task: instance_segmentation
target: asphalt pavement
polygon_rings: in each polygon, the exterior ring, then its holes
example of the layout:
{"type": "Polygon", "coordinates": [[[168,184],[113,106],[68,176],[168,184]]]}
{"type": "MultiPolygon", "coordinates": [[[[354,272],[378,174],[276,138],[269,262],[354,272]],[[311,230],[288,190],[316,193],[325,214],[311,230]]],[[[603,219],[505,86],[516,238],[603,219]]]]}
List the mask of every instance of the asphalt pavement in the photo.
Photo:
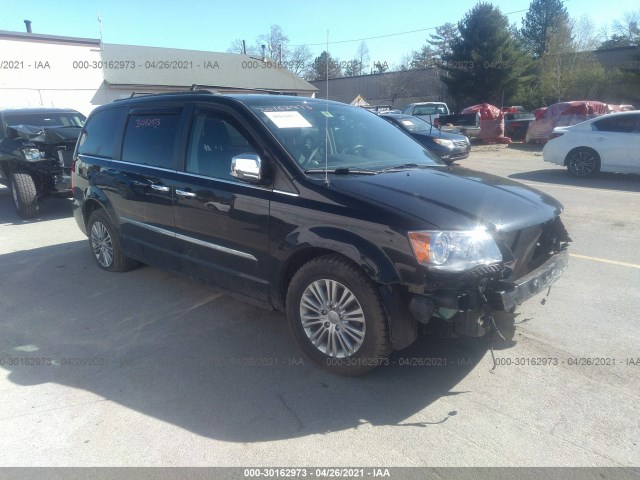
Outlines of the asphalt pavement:
{"type": "Polygon", "coordinates": [[[640,177],[606,174],[591,180],[573,180],[564,169],[544,163],[538,150],[514,145],[477,148],[460,165],[511,178],[549,193],[565,205],[564,222],[573,239],[569,268],[545,298],[546,291],[520,307],[514,342],[494,341],[498,366],[493,370],[489,339],[440,339],[422,336],[411,348],[392,354],[391,364],[361,378],[345,378],[325,372],[307,360],[296,346],[281,315],[250,306],[182,276],[146,266],[125,274],[106,273],[95,266],[86,239],[71,216],[70,200],[47,199],[37,219],[22,222],[14,213],[8,189],[0,189],[0,466],[638,466],[640,462],[640,230],[640,177]]]}

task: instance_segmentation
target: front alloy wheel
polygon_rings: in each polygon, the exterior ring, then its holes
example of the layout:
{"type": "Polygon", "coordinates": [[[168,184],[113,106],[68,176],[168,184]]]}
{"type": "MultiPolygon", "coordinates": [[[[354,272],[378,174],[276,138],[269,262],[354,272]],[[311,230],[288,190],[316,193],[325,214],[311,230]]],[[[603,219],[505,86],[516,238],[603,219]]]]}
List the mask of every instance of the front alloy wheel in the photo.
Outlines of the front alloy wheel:
{"type": "Polygon", "coordinates": [[[328,370],[345,375],[359,375],[387,363],[386,359],[392,350],[388,322],[377,285],[355,264],[340,255],[326,255],[311,260],[298,269],[288,286],[286,304],[290,329],[301,348],[309,357],[328,370]]]}
{"type": "Polygon", "coordinates": [[[337,281],[328,279],[322,279],[314,282],[307,287],[303,293],[300,305],[300,315],[302,326],[308,338],[317,349],[330,357],[341,358],[346,358],[356,353],[362,345],[366,334],[366,324],[364,314],[361,306],[354,294],[346,287],[337,281]]]}

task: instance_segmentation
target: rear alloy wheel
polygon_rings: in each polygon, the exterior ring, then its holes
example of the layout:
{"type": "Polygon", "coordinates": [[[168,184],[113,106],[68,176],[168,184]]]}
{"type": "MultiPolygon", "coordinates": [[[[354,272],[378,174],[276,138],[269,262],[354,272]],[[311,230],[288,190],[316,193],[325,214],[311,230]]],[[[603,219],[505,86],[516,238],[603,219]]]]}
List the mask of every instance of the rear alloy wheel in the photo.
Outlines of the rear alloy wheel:
{"type": "Polygon", "coordinates": [[[21,218],[26,219],[34,217],[38,213],[37,192],[32,176],[26,172],[17,171],[11,174],[10,187],[15,208],[17,213],[21,218]]]}
{"type": "Polygon", "coordinates": [[[98,209],[91,214],[88,225],[89,241],[93,255],[99,267],[105,270],[115,272],[123,272],[133,269],[137,265],[136,261],[125,256],[122,252],[120,241],[116,231],[107,214],[102,209],[98,209]]]}
{"type": "Polygon", "coordinates": [[[600,169],[600,157],[595,151],[585,148],[581,148],[570,153],[567,159],[567,169],[573,176],[583,178],[596,174],[600,169]]]}
{"type": "Polygon", "coordinates": [[[359,375],[383,364],[392,350],[387,320],[376,285],[357,267],[336,254],[315,258],[300,268],[291,281],[287,295],[287,310],[290,327],[294,336],[306,354],[328,370],[345,375],[359,375]]]}

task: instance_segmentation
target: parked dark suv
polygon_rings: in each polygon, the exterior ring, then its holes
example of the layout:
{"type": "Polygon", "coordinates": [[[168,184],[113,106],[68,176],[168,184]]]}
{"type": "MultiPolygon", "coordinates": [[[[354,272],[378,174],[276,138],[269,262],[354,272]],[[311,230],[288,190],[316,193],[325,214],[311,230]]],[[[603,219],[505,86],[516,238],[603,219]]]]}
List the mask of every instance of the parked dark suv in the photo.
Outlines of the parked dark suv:
{"type": "Polygon", "coordinates": [[[88,233],[91,250],[100,268],[111,271],[129,271],[138,261],[167,268],[211,283],[233,294],[287,313],[292,333],[308,356],[335,372],[356,375],[384,363],[391,350],[404,348],[416,339],[419,324],[427,324],[442,333],[482,336],[492,328],[492,311],[508,312],[558,279],[567,265],[567,234],[559,217],[563,206],[543,193],[505,179],[457,167],[449,167],[414,140],[384,120],[360,108],[309,98],[262,95],[223,96],[204,92],[150,96],[122,100],[95,109],[83,129],[74,155],[74,212],[80,228],[88,233]]]}
{"type": "Polygon", "coordinates": [[[52,195],[67,197],[71,195],[70,170],[72,155],[78,137],[85,120],[84,116],[75,110],[46,108],[0,110],[0,183],[10,187],[14,204],[19,217],[28,218],[37,215],[39,199],[52,195]]]}

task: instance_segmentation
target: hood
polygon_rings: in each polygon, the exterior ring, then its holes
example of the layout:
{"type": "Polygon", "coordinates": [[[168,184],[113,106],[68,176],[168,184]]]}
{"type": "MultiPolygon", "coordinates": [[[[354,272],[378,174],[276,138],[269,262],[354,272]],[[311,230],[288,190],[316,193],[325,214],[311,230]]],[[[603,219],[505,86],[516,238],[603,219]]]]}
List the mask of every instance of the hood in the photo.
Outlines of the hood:
{"type": "Polygon", "coordinates": [[[349,195],[361,197],[395,208],[400,209],[429,224],[420,228],[433,228],[457,230],[472,229],[480,224],[491,230],[508,232],[549,221],[562,212],[563,207],[559,202],[542,192],[510,180],[456,166],[452,167],[438,167],[390,172],[373,175],[336,175],[331,178],[331,185],[338,190],[349,195]]]}
{"type": "Polygon", "coordinates": [[[455,141],[466,140],[466,136],[461,134],[454,133],[448,132],[444,132],[435,127],[431,131],[427,130],[423,131],[412,132],[412,134],[422,137],[433,138],[438,138],[450,140],[455,141]]]}
{"type": "Polygon", "coordinates": [[[81,131],[81,127],[72,126],[64,127],[44,127],[25,125],[12,125],[7,127],[10,136],[17,138],[22,138],[36,143],[49,144],[54,144],[64,142],[76,141],[81,131]]]}

